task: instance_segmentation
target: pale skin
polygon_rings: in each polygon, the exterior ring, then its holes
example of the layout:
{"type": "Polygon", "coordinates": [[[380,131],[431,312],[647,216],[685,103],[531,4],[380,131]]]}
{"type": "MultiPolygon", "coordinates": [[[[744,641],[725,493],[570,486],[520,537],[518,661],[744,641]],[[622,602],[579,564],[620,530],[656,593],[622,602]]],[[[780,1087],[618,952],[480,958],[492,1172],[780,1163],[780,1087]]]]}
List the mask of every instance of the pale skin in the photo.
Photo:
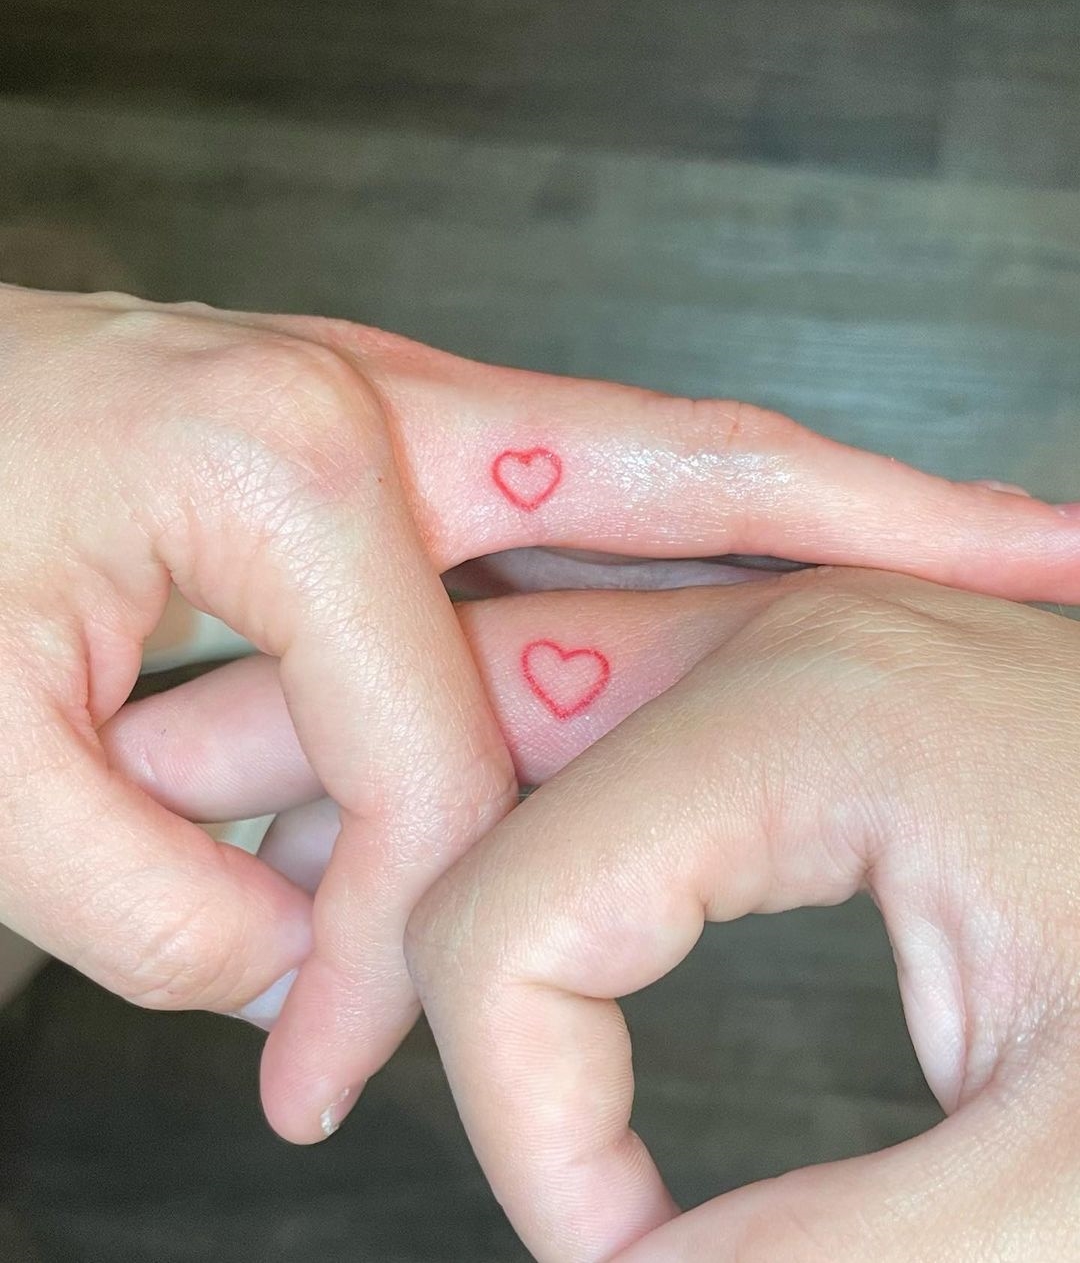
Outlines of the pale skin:
{"type": "MultiPolygon", "coordinates": [[[[482,602],[461,611],[463,626],[523,775],[551,780],[461,859],[424,898],[409,922],[408,957],[469,1134],[500,1201],[537,1259],[559,1263],[797,1260],[813,1263],[1074,1259],[1080,1224],[1080,869],[1075,761],[1080,742],[1080,626],[1049,614],[880,572],[824,570],[724,590],[524,596],[482,602]],[[614,1001],[665,974],[691,949],[706,921],[842,901],[863,887],[875,897],[893,942],[909,1030],[927,1080],[949,1117],[932,1132],[881,1154],[793,1173],[679,1214],[642,1144],[628,1128],[633,1084],[626,1033],[614,1001]],[[602,642],[635,685],[599,696],[589,717],[558,726],[512,673],[513,649],[538,628],[568,644],[602,642]]],[[[205,680],[131,707],[105,733],[118,760],[136,763],[165,725],[156,789],[181,800],[196,777],[217,783],[215,807],[227,812],[264,800],[283,769],[307,795],[319,790],[294,741],[271,661],[257,659],[223,669],[227,706],[205,680]],[[274,770],[242,778],[237,744],[252,721],[260,725],[274,770]],[[191,749],[207,727],[220,739],[191,749]]],[[[326,800],[284,813],[269,842],[269,861],[314,886],[334,839],[334,814],[326,800]]]]}
{"type": "Polygon", "coordinates": [[[1080,1230],[1080,1057],[1080,803],[1076,791],[1076,752],[1080,745],[1079,627],[1061,618],[888,575],[820,573],[708,597],[716,606],[715,647],[685,679],[587,752],[472,850],[425,899],[411,921],[408,956],[470,1136],[503,1206],[539,1260],[669,1263],[678,1260],[1060,1260],[1075,1259],[1080,1230]],[[928,1082],[950,1117],[932,1132],[881,1154],[804,1171],[732,1193],[680,1217],[644,1147],[627,1127],[634,1084],[626,1031],[613,999],[651,983],[686,956],[706,921],[840,901],[867,887],[883,913],[896,957],[908,1027],[928,1082]]]}
{"type": "MultiPolygon", "coordinates": [[[[438,576],[458,564],[500,549],[537,547],[620,551],[661,558],[747,552],[890,569],[1015,599],[1080,600],[1080,519],[1072,512],[991,488],[951,484],[818,438],[778,415],[726,401],[694,401],[480,366],[348,323],[159,307],[116,295],[47,295],[0,286],[0,529],[6,545],[0,559],[0,702],[10,733],[0,773],[0,919],[120,994],[152,1007],[242,1012],[283,977],[299,972],[264,1053],[263,1100],[273,1126],[294,1142],[320,1140],[393,1050],[419,1010],[402,951],[407,918],[430,884],[510,810],[529,757],[543,776],[605,727],[598,711],[574,720],[577,737],[509,733],[438,576]],[[128,766],[108,738],[138,670],[141,645],[159,619],[171,583],[273,657],[273,681],[296,742],[291,764],[302,789],[273,803],[290,808],[323,791],[340,807],[341,831],[314,898],[267,863],[212,844],[193,824],[205,804],[154,793],[152,762],[128,766]],[[500,454],[557,451],[560,481],[538,505],[530,483],[514,503],[491,477],[500,454]]],[[[686,667],[655,658],[636,683],[621,671],[602,700],[630,710],[686,667]]]]}

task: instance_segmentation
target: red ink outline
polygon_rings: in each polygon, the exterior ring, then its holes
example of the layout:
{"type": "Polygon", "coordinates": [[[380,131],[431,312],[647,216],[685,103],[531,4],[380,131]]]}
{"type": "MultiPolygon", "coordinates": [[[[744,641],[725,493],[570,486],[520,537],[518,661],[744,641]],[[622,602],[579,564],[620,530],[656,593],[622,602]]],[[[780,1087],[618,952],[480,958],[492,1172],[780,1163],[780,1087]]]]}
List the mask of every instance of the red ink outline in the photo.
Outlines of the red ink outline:
{"type": "Polygon", "coordinates": [[[491,468],[491,472],[494,483],[512,504],[525,511],[534,511],[552,495],[561,482],[563,469],[560,457],[549,449],[541,446],[526,450],[507,449],[494,458],[491,468]],[[501,466],[508,461],[527,466],[539,458],[549,461],[553,469],[553,476],[550,484],[542,489],[539,494],[531,498],[522,497],[506,482],[501,471],[501,466]]]}
{"type": "Polygon", "coordinates": [[[554,641],[546,639],[531,642],[523,648],[520,661],[523,674],[533,694],[560,720],[570,719],[584,711],[604,690],[610,681],[611,669],[609,661],[604,654],[593,648],[581,648],[573,650],[565,650],[554,641]],[[548,693],[537,679],[529,664],[529,656],[533,651],[542,648],[554,650],[564,662],[576,657],[587,656],[594,659],[599,663],[601,674],[596,682],[574,706],[568,708],[561,705],[548,693]]]}

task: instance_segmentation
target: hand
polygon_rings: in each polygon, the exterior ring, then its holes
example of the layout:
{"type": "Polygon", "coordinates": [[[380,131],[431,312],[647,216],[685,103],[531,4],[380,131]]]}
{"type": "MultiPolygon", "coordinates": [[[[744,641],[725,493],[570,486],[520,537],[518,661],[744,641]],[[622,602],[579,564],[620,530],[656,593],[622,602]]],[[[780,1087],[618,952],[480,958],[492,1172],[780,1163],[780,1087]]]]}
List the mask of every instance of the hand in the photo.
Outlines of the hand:
{"type": "Polygon", "coordinates": [[[688,625],[641,595],[655,637],[685,644],[695,634],[702,660],[685,679],[602,739],[475,846],[423,900],[410,923],[409,960],[470,1136],[500,1202],[538,1259],[555,1261],[859,1260],[1073,1259],[1080,1225],[1080,1059],[1080,800],[1075,779],[1080,733],[1080,627],[1056,616],[877,573],[818,571],[728,591],[690,594],[714,616],[688,625]],[[867,886],[883,914],[894,947],[909,1030],[928,1082],[950,1117],[933,1131],[881,1154],[796,1172],[728,1194],[680,1217],[643,1145],[627,1127],[634,1085],[626,1030],[613,999],[652,983],[688,954],[706,921],[842,901],[867,886]]]}
{"type": "MultiPolygon", "coordinates": [[[[958,677],[978,679],[978,656],[992,650],[994,659],[1047,660],[1046,646],[1003,645],[991,635],[997,623],[1027,631],[1033,640],[1045,633],[1065,637],[1067,653],[1080,629],[1048,616],[926,589],[916,591],[932,602],[929,611],[910,601],[910,583],[890,596],[887,576],[820,572],[723,592],[697,590],[648,594],[615,593],[557,594],[486,601],[462,607],[458,613],[524,781],[544,781],[595,737],[675,681],[720,645],[729,657],[719,666],[720,686],[738,670],[741,696],[730,710],[721,704],[705,728],[696,722],[709,697],[691,710],[674,700],[646,739],[636,729],[625,741],[643,763],[650,749],[671,751],[646,781],[625,758],[624,732],[667,703],[667,697],[643,711],[592,752],[563,778],[574,793],[564,805],[560,782],[540,794],[501,828],[523,827],[513,835],[522,851],[484,863],[482,878],[472,877],[483,898],[474,906],[485,910],[476,935],[483,948],[498,951],[482,934],[488,914],[510,934],[519,926],[529,952],[544,929],[545,915],[582,918],[590,929],[588,955],[580,967],[607,953],[604,921],[591,920],[604,879],[593,870],[606,861],[592,852],[598,841],[615,854],[604,823],[611,803],[629,799],[628,814],[641,820],[625,827],[626,815],[615,814],[616,839],[650,836],[659,849],[671,842],[665,830],[653,830],[654,814],[675,819],[679,836],[694,821],[673,780],[674,794],[653,797],[652,785],[666,781],[672,765],[689,765],[705,812],[713,815],[716,798],[707,765],[691,739],[680,745],[669,729],[687,721],[707,756],[716,747],[734,752],[736,765],[726,788],[738,784],[749,761],[755,786],[761,778],[752,761],[754,745],[739,755],[739,727],[748,728],[748,740],[761,747],[757,764],[765,766],[776,723],[781,757],[800,731],[813,756],[822,724],[838,721],[842,727],[852,706],[861,719],[850,731],[855,748],[867,727],[872,735],[868,761],[885,776],[887,804],[895,799],[894,748],[924,745],[920,764],[937,770],[936,745],[941,742],[957,755],[940,773],[943,784],[930,790],[933,802],[953,803],[952,810],[978,835],[984,823],[955,790],[969,781],[963,745],[954,741],[947,725],[955,720],[962,736],[978,748],[988,716],[975,723],[967,710],[955,711],[955,690],[942,687],[958,677]],[[521,650],[538,634],[566,647],[596,647],[610,658],[610,683],[582,716],[560,723],[521,678],[521,650]],[[780,716],[758,706],[753,646],[763,640],[766,647],[765,698],[777,691],[780,716]],[[559,886],[560,873],[576,869],[570,853],[583,857],[574,891],[588,890],[588,898],[570,907],[544,884],[559,886]],[[972,658],[975,667],[962,670],[935,646],[934,637],[943,635],[972,658]],[[538,875],[534,867],[537,839],[565,837],[566,848],[542,857],[546,870],[538,875]],[[534,834],[526,816],[546,803],[552,824],[534,834]],[[830,676],[834,668],[841,681],[858,669],[834,714],[837,695],[830,676]],[[905,695],[908,659],[914,658],[921,676],[910,694],[905,695]],[[792,673],[789,662],[805,658],[812,669],[820,657],[822,670],[792,673]],[[907,720],[894,732],[875,718],[896,713],[907,720]],[[881,651],[897,633],[904,647],[900,654],[881,651]],[[911,614],[920,636],[894,618],[911,614]],[[568,833],[559,808],[566,809],[576,822],[568,833]],[[742,720],[727,734],[732,710],[742,720]],[[812,704],[822,692],[826,697],[820,711],[812,704]],[[582,798],[594,796],[597,802],[580,807],[582,798]],[[900,699],[889,695],[898,680],[900,699]],[[515,879],[514,864],[523,866],[519,881],[515,879]],[[790,632],[790,654],[781,651],[790,632]],[[971,624],[981,636],[966,633],[971,624]],[[520,916],[525,905],[533,916],[520,916]],[[870,622],[864,611],[879,616],[870,622]],[[947,709],[944,719],[934,708],[947,709]]],[[[716,1226],[704,1207],[642,1242],[642,1257],[670,1260],[733,1257],[743,1248],[747,1258],[863,1259],[877,1252],[887,1259],[990,1257],[1008,1239],[1018,1231],[1022,1257],[1069,1258],[1071,1246],[1059,1251],[1054,1239],[1069,1230],[1075,1151],[1067,1137],[1052,1122],[1040,1136],[1043,1112],[1023,1102],[1032,1112],[1035,1135],[1026,1147],[1014,1133],[1005,1148],[1003,1174],[960,1159],[953,1163],[956,1177],[930,1197],[922,1182],[925,1162],[937,1162],[936,1146],[946,1133],[934,1133],[925,1151],[905,1146],[879,1159],[806,1173],[809,1181],[801,1191],[795,1177],[717,1203],[725,1218],[716,1226]],[[881,1212],[872,1223],[872,1246],[864,1236],[853,1235],[848,1248],[833,1244],[829,1229],[846,1240],[865,1203],[881,1212]],[[837,1207],[837,1223],[822,1227],[816,1213],[837,1207]],[[1000,1220],[1002,1206],[1019,1219],[1017,1230],[1000,1220]],[[768,1189],[780,1189],[793,1200],[770,1201],[768,1189]],[[818,1250],[806,1235],[819,1234],[827,1244],[818,1250]],[[889,1196],[896,1201],[898,1213],[881,1203],[889,1196]],[[1041,1234],[1032,1246],[1031,1225],[1041,1234]]],[[[196,805],[203,816],[237,816],[262,810],[275,790],[294,802],[318,792],[318,781],[298,750],[277,684],[275,663],[257,658],[232,665],[174,691],[128,707],[101,733],[106,747],[117,766],[130,766],[155,791],[184,810],[196,805]]],[[[517,1044],[504,1045],[498,1031],[477,1029],[478,1004],[490,982],[495,999],[514,991],[501,970],[481,961],[478,975],[459,976],[455,964],[464,958],[438,935],[429,941],[435,964],[428,1001],[432,1017],[446,987],[444,1009],[455,1024],[451,1039],[467,1047],[467,1073],[476,1078],[476,1102],[489,1101],[499,1123],[502,1100],[487,1098],[490,1055],[498,1074],[490,1079],[497,1086],[507,1073],[524,1082],[545,1049],[555,1048],[548,1031],[526,1030],[525,1044],[535,1035],[537,1056],[523,1068],[516,1064],[517,1044]],[[509,1064],[498,1061],[505,1051],[509,1064]]],[[[962,918],[962,924],[987,924],[986,912],[964,888],[979,881],[980,854],[944,817],[929,835],[937,846],[929,856],[915,851],[905,858],[911,872],[931,896],[940,889],[941,915],[962,918]],[[964,857],[963,870],[953,874],[958,855],[964,857]],[[975,902],[971,916],[962,915],[975,902]]],[[[261,855],[311,888],[317,884],[336,832],[334,805],[324,802],[288,810],[276,821],[261,855]]],[[[947,1108],[956,1106],[940,1070],[931,1074],[936,1038],[947,1044],[956,1014],[924,1006],[933,997],[942,960],[919,961],[919,909],[884,905],[894,924],[916,927],[905,936],[909,952],[901,958],[924,990],[916,993],[905,980],[905,995],[919,1016],[913,1028],[930,1077],[947,1108]]],[[[846,896],[850,873],[833,874],[831,856],[847,854],[850,838],[821,837],[814,852],[802,844],[798,809],[805,807],[811,823],[830,808],[827,795],[822,803],[795,804],[795,823],[778,841],[789,843],[780,856],[786,869],[802,868],[809,883],[815,881],[814,867],[825,867],[825,885],[839,884],[835,893],[810,891],[809,902],[833,902],[846,896]]],[[[1005,860],[990,869],[997,877],[998,908],[988,910],[1010,923],[1015,910],[1019,929],[1030,920],[1030,909],[1016,905],[1013,873],[1045,865],[1051,888],[1069,888],[1069,869],[1040,854],[1060,839],[1047,829],[1035,851],[1009,855],[1011,821],[1005,820],[1005,860]]],[[[998,787],[1026,783],[1028,763],[1010,726],[1015,720],[1009,707],[1039,724],[1029,698],[1014,698],[989,677],[984,702],[993,711],[988,720],[1000,734],[1003,771],[991,766],[987,774],[998,787]]],[[[561,1206],[552,1195],[537,1205],[549,1224],[559,1224],[560,1232],[543,1226],[532,1233],[518,1220],[539,1258],[600,1258],[609,1255],[585,1234],[586,1249],[573,1253],[578,1228],[571,1214],[560,1224],[561,1206]]],[[[512,1086],[502,1139],[513,1155],[506,1170],[488,1167],[504,1200],[508,1172],[517,1189],[517,1201],[531,1207],[533,1165],[517,1157],[522,1124],[519,1094],[512,1086]]],[[[1053,926],[1042,935],[1041,962],[1021,941],[1012,965],[1040,967],[1050,977],[1069,968],[1053,926]]],[[[652,890],[661,901],[677,903],[678,889],[664,890],[662,871],[639,873],[656,858],[631,852],[627,858],[628,880],[639,890],[652,890]]],[[[580,1085],[583,1095],[618,1108],[626,1077],[611,1083],[599,1071],[580,1085]]],[[[627,968],[643,965],[651,977],[664,972],[665,963],[654,964],[620,925],[615,931],[627,968]]],[[[672,866],[683,866],[691,882],[708,863],[709,855],[694,856],[699,844],[691,836],[688,847],[673,841],[672,866]]],[[[633,1237],[635,1220],[607,1189],[599,1203],[612,1208],[608,1228],[617,1240],[624,1225],[633,1237]]],[[[863,785],[860,763],[825,743],[815,757],[827,772],[837,754],[853,778],[863,785]]],[[[561,1090],[563,1074],[556,1066],[556,1083],[538,1073],[536,1091],[521,1089],[520,1098],[542,1103],[548,1090],[561,1090]]],[[[779,780],[813,786],[798,764],[808,752],[797,750],[793,763],[781,763],[779,780]]],[[[921,780],[904,803],[904,824],[916,815],[927,790],[921,780]]],[[[572,1156],[555,1150],[554,1172],[538,1163],[546,1189],[560,1178],[560,1159],[570,1163],[572,1156]]],[[[961,956],[966,986],[978,993],[981,975],[961,956]]],[[[584,1109],[578,1133],[570,1126],[566,1136],[588,1135],[595,1115],[584,1109]]],[[[852,819],[874,818],[874,804],[856,805],[852,819]]],[[[881,868],[906,897],[893,860],[881,868]]],[[[996,1118],[999,1112],[994,1101],[983,1098],[984,1117],[996,1118]]],[[[1039,838],[1042,815],[1027,819],[1027,829],[1039,838]]],[[[885,859],[888,836],[868,839],[885,859]]],[[[630,921],[640,912],[640,895],[625,908],[630,921]]],[[[544,1130],[527,1146],[531,1152],[543,1152],[544,1130]]],[[[955,1146],[965,1148],[970,1131],[954,1131],[955,1146]]],[[[973,1156],[993,1151],[986,1140],[970,1147],[973,1156]]],[[[745,875],[756,888],[767,875],[752,870],[745,875]]],[[[982,800],[984,810],[1001,816],[998,802],[982,800]]],[[[576,678],[561,680],[556,669],[553,686],[573,687],[576,678]]],[[[1059,809],[1048,799],[1039,810],[1052,816],[1059,809]]],[[[945,971],[951,968],[948,941],[942,944],[945,971]]],[[[1008,958],[1009,941],[989,944],[1008,958]]],[[[980,1129],[983,1119],[971,1114],[965,1126],[980,1129]]],[[[1055,708],[1061,705],[1066,692],[1054,685],[1055,708]]],[[[1036,1073],[1057,1073],[1052,1062],[1040,1064],[1036,1073]]],[[[1045,775],[1052,785],[1058,770],[1046,762],[1045,775]]],[[[730,857],[733,847],[713,855],[717,863],[730,857]]],[[[566,1120],[560,1115],[550,1119],[555,1133],[566,1120]]],[[[1028,809],[1023,799],[1013,805],[1022,816],[1028,809]]],[[[1052,827],[1068,832],[1064,815],[1052,827]]],[[[458,1080],[459,1093],[468,1108],[470,1099],[458,1080]]],[[[567,1109],[572,1116],[579,1102],[571,1096],[567,1109]]],[[[1059,780],[1057,790],[1067,795],[1069,782],[1059,780]]],[[[504,1016],[512,1027],[517,1017],[512,1010],[504,1016]]],[[[1023,1050],[1025,1029],[1020,1025],[1017,1036],[1023,1050]]],[[[647,913],[639,924],[659,923],[647,913]]],[[[453,873],[446,881],[453,888],[460,876],[453,873]]],[[[691,919],[689,939],[693,938],[698,920],[691,919]]],[[[1012,1115],[1003,1113],[1000,1123],[1010,1125],[1012,1115]]],[[[691,692],[690,681],[674,691],[691,692]]],[[[883,881],[874,890],[891,889],[883,881]]],[[[1010,1015],[993,1013],[1007,1023],[1010,1015]]],[[[1039,784],[1027,788],[1039,795],[1039,784]]]]}
{"type": "Polygon", "coordinates": [[[956,487],[809,435],[788,421],[738,404],[692,403],[609,386],[481,367],[343,322],[228,314],[193,306],[164,308],[116,296],[46,295],[0,286],[0,360],[6,384],[0,410],[0,584],[0,706],[11,734],[0,770],[0,919],[117,992],[147,1005],[241,1011],[300,971],[264,1054],[263,1099],[274,1127],[294,1141],[316,1140],[332,1128],[414,1019],[417,1004],[401,952],[408,913],[429,883],[515,802],[514,767],[438,574],[474,556],[533,545],[634,552],[659,557],[745,552],[893,567],[1018,598],[1074,599],[1079,591],[1080,521],[1067,511],[986,488],[956,487]],[[138,671],[140,646],[159,618],[171,585],[274,657],[290,723],[313,776],[341,807],[341,834],[314,903],[266,864],[214,844],[111,765],[98,733],[121,706],[138,671]]]}

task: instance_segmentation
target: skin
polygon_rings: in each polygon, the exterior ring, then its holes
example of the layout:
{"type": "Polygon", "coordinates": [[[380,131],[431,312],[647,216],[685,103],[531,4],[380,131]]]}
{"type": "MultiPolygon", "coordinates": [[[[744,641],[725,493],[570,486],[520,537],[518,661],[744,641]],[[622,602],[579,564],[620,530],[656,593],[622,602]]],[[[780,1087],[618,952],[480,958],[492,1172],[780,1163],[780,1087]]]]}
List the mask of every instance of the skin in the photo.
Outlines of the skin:
{"type": "MultiPolygon", "coordinates": [[[[953,485],[812,436],[784,418],[733,402],[693,401],[476,365],[346,322],[224,313],[193,305],[167,308],[116,295],[51,295],[0,286],[0,529],[6,545],[0,557],[0,704],[10,735],[0,767],[0,919],[118,993],[147,1006],[271,1013],[261,995],[299,971],[263,1055],[263,1102],[274,1128],[294,1142],[316,1141],[335,1125],[411,1024],[419,1007],[402,951],[407,917],[430,884],[510,810],[531,748],[506,734],[439,576],[477,556],[533,547],[624,552],[663,559],[741,553],[889,568],[1017,599],[1080,600],[1080,523],[1075,514],[991,488],[953,485]],[[207,841],[183,803],[147,793],[152,776],[113,757],[104,734],[121,709],[172,585],[272,656],[279,695],[304,766],[340,810],[340,832],[314,898],[267,863],[207,841]],[[497,456],[541,447],[558,453],[562,477],[541,505],[525,510],[501,493],[491,474],[497,456]]],[[[540,740],[536,755],[558,763],[561,738],[540,740]]],[[[609,701],[644,687],[612,682],[609,701]]]]}
{"type": "MultiPolygon", "coordinates": [[[[530,595],[482,601],[458,612],[522,778],[549,782],[470,851],[425,897],[409,922],[409,958],[467,1128],[499,1199],[538,1260],[866,1260],[1072,1259],[1080,1225],[1080,1144],[1074,1126],[1080,1095],[1080,867],[1074,769],[1080,731],[1079,626],[1052,615],[881,573],[823,570],[725,589],[530,595]],[[679,1216],[645,1150],[628,1127],[633,1085],[626,1032],[612,999],[655,981],[690,951],[705,921],[839,901],[866,887],[881,907],[896,953],[908,1026],[927,1079],[949,1117],[929,1134],[878,1155],[808,1170],[738,1191],[679,1216]],[[561,644],[602,644],[616,666],[612,685],[583,716],[559,724],[515,672],[517,650],[539,629],[561,644]]],[[[111,757],[179,806],[210,783],[200,806],[225,815],[253,809],[287,773],[290,798],[318,794],[318,780],[295,744],[272,660],[252,659],[126,709],[102,734],[111,757]],[[254,772],[242,739],[256,726],[267,767],[254,772]]],[[[314,889],[334,842],[337,808],[326,798],[283,812],[262,850],[266,860],[314,889]]]]}
{"type": "Polygon", "coordinates": [[[591,748],[474,848],[425,898],[410,923],[409,959],[468,1132],[502,1205],[538,1260],[672,1263],[676,1260],[1064,1260],[1074,1258],[1080,1223],[1080,1145],[1074,1124],[1080,1100],[1080,866],[1074,756],[1080,742],[1079,627],[1057,617],[888,576],[821,573],[727,594],[713,633],[720,643],[677,685],[591,748]],[[680,1216],[644,1146],[628,1126],[634,1087],[628,1036],[614,999],[655,981],[688,954],[706,922],[843,900],[867,888],[883,913],[896,957],[908,1027],[928,1082],[950,1117],[932,1132],[881,1154],[798,1172],[732,1193],[680,1216]]]}

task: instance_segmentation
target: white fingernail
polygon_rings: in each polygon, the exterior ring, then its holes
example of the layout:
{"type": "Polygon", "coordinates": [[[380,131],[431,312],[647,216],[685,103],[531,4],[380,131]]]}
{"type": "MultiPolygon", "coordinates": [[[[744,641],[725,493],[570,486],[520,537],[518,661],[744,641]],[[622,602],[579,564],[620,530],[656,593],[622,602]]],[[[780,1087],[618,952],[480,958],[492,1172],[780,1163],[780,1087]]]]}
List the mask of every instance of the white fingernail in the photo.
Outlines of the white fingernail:
{"type": "Polygon", "coordinates": [[[1035,498],[1026,489],[1018,485],[991,479],[979,479],[973,484],[987,489],[1029,499],[1035,498]]]}
{"type": "Polygon", "coordinates": [[[291,970],[280,978],[267,989],[237,1012],[237,1016],[268,1031],[272,1028],[280,1014],[286,999],[297,975],[297,970],[291,970]]]}
{"type": "Polygon", "coordinates": [[[347,1088],[324,1109],[320,1116],[320,1124],[325,1138],[329,1138],[338,1130],[344,1117],[349,1111],[342,1108],[346,1103],[351,1095],[351,1089],[347,1088]]]}

